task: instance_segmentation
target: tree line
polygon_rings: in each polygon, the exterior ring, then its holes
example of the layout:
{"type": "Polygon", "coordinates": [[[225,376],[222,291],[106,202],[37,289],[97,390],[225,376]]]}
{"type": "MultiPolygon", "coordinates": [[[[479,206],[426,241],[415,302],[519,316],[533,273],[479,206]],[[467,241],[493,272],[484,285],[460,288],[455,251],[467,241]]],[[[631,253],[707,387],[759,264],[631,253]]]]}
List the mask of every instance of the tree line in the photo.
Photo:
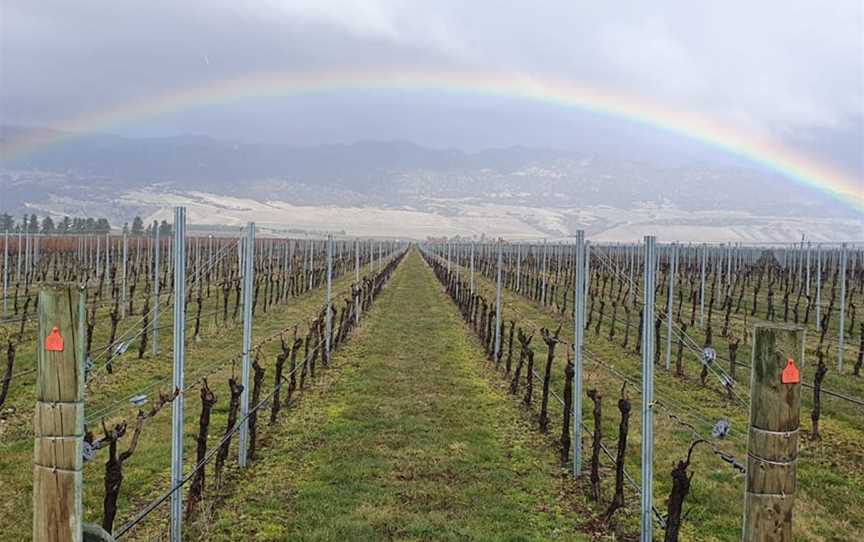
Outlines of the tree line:
{"type": "MultiPolygon", "coordinates": [[[[21,233],[37,233],[54,235],[75,234],[106,234],[111,232],[111,225],[107,218],[99,218],[89,217],[85,218],[64,216],[62,220],[55,221],[52,217],[47,215],[40,220],[36,214],[24,215],[19,222],[11,215],[3,212],[0,216],[0,232],[21,233]]],[[[165,220],[159,222],[155,221],[145,227],[141,216],[135,216],[130,227],[129,222],[123,224],[122,232],[135,236],[151,235],[158,229],[160,235],[172,235],[172,226],[165,220]]]]}

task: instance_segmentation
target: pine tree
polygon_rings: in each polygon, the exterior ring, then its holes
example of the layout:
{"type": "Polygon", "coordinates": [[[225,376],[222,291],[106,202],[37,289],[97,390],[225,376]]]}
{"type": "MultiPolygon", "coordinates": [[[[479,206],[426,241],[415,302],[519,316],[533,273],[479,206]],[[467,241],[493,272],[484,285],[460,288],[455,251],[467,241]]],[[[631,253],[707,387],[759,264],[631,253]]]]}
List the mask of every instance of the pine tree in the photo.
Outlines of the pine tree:
{"type": "Polygon", "coordinates": [[[47,216],[42,220],[41,233],[46,234],[54,234],[56,230],[55,229],[55,225],[53,219],[49,216],[47,216]]]}
{"type": "Polygon", "coordinates": [[[139,236],[144,234],[144,228],[143,221],[140,216],[135,216],[133,220],[132,225],[131,234],[135,236],[139,236]]]}
{"type": "Polygon", "coordinates": [[[164,219],[159,227],[160,236],[165,237],[172,235],[172,226],[166,221],[164,219]]]}
{"type": "Polygon", "coordinates": [[[0,231],[9,232],[13,231],[15,226],[15,221],[13,217],[7,213],[3,213],[0,217],[0,231]]]}

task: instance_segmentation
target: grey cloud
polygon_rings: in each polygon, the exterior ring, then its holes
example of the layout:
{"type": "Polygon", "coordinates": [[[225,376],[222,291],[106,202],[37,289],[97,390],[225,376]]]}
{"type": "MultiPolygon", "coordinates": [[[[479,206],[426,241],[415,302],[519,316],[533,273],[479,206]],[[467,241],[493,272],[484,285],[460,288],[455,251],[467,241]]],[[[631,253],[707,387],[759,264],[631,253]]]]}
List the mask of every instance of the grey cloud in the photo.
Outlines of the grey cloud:
{"type": "MultiPolygon", "coordinates": [[[[0,122],[51,125],[80,112],[98,109],[177,88],[261,70],[305,70],[324,67],[378,65],[493,70],[563,78],[635,93],[665,103],[699,112],[807,148],[815,134],[831,133],[858,138],[864,113],[864,8],[858,0],[833,0],[829,2],[759,0],[641,2],[634,0],[614,2],[443,0],[432,2],[416,0],[237,0],[141,1],[117,2],[82,0],[77,2],[6,0],[0,8],[0,122]]],[[[359,124],[344,139],[363,139],[359,124]]],[[[320,122],[338,123],[338,119],[323,117],[320,122]]]]}

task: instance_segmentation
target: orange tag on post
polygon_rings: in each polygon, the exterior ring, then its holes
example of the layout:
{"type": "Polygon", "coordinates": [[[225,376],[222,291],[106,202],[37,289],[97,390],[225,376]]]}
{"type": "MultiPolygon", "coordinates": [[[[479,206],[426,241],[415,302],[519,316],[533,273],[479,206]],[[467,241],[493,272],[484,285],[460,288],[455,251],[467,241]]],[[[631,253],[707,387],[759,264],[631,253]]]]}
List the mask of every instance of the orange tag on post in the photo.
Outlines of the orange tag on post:
{"type": "Polygon", "coordinates": [[[799,370],[795,364],[794,360],[792,358],[788,358],[787,362],[787,366],[783,370],[781,376],[781,383],[786,384],[796,384],[800,382],[800,375],[799,370]]]}
{"type": "Polygon", "coordinates": [[[52,329],[50,333],[45,340],[45,347],[46,351],[50,351],[61,352],[64,350],[64,342],[63,338],[60,333],[59,328],[55,326],[52,329]]]}

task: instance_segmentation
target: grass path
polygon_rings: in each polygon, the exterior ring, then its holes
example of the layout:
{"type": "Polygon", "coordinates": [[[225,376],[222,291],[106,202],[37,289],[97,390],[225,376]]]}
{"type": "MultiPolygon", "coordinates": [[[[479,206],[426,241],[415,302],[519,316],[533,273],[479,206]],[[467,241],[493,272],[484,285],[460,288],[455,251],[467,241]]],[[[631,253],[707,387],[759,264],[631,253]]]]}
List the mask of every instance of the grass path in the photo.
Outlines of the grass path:
{"type": "Polygon", "coordinates": [[[579,540],[579,511],[562,505],[569,483],[555,463],[555,452],[525,426],[525,418],[515,403],[490,381],[479,344],[465,329],[456,311],[415,250],[408,257],[353,340],[334,359],[334,367],[277,430],[269,435],[270,445],[263,457],[237,484],[236,491],[199,534],[213,540],[579,540]]]}

